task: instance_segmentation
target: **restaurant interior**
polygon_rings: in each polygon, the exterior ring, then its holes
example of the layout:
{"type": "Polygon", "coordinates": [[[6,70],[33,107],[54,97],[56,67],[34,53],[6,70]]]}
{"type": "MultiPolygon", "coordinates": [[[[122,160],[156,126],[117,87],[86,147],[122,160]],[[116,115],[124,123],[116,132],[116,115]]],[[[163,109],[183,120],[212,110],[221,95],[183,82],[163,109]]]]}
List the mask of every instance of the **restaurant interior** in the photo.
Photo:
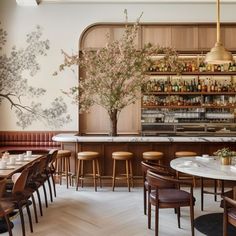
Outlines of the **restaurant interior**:
{"type": "Polygon", "coordinates": [[[0,235],[26,236],[30,235],[41,236],[174,236],[236,236],[236,40],[236,0],[0,0],[0,235]]]}

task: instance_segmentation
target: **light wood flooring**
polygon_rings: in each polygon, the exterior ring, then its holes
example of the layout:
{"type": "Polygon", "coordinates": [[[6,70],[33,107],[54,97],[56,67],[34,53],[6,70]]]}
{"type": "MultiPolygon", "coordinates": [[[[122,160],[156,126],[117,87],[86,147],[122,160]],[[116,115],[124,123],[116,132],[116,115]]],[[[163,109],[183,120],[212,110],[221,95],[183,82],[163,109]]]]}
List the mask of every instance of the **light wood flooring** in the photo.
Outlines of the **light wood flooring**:
{"type": "MultiPolygon", "coordinates": [[[[126,188],[116,188],[115,192],[111,192],[111,188],[107,187],[100,189],[98,187],[98,192],[94,192],[93,187],[87,187],[76,192],[74,187],[66,189],[65,185],[57,185],[57,197],[52,204],[51,202],[48,208],[43,208],[44,212],[44,216],[39,218],[39,224],[34,223],[34,234],[29,233],[28,218],[25,216],[27,235],[38,236],[154,236],[154,219],[153,217],[152,230],[147,229],[147,218],[143,213],[143,209],[142,188],[135,188],[129,193],[126,188]]],[[[190,227],[189,208],[181,208],[181,225],[182,229],[178,229],[176,216],[173,212],[173,209],[164,209],[160,210],[160,236],[190,236],[190,227]]],[[[201,213],[199,203],[199,189],[195,189],[194,194],[197,200],[195,208],[195,217],[203,214],[223,211],[219,207],[219,202],[213,202],[213,196],[208,195],[206,198],[205,211],[201,213]]],[[[21,236],[21,230],[19,216],[12,222],[14,223],[13,236],[21,236]]],[[[204,235],[195,230],[197,236],[204,235]]],[[[8,233],[4,233],[3,236],[8,235],[8,233]]],[[[154,211],[151,213],[154,215],[154,211]]]]}

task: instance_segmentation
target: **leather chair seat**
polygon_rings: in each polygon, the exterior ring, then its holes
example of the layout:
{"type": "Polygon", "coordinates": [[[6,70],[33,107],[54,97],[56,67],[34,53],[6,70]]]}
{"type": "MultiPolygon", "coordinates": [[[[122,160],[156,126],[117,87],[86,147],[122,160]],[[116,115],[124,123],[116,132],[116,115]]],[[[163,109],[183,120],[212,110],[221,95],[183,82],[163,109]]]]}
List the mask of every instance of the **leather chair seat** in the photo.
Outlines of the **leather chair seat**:
{"type": "MultiPolygon", "coordinates": [[[[159,194],[159,200],[160,204],[163,203],[171,203],[186,202],[188,205],[190,201],[190,194],[185,191],[177,189],[160,189],[158,190],[159,194]]],[[[156,193],[155,191],[150,194],[151,201],[156,201],[156,193]]]]}

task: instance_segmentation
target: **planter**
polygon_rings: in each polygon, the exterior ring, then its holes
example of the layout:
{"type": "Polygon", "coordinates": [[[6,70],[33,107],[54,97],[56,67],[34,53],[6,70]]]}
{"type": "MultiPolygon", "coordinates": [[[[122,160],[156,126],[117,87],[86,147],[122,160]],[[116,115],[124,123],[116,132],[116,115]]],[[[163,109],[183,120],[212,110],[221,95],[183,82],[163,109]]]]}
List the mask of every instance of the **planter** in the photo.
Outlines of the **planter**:
{"type": "Polygon", "coordinates": [[[220,161],[222,165],[231,165],[232,159],[231,157],[220,157],[220,161]]]}

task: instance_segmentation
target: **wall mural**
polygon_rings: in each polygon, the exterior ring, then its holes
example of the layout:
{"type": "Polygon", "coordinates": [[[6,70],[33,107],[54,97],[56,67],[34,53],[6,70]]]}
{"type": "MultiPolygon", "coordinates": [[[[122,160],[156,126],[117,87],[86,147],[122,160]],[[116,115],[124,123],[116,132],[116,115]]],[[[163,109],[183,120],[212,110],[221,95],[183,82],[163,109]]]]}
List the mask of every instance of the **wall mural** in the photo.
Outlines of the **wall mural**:
{"type": "Polygon", "coordinates": [[[28,80],[22,75],[27,71],[32,78],[40,69],[40,66],[37,60],[39,56],[46,56],[46,53],[49,48],[49,40],[41,40],[42,30],[40,26],[37,26],[35,30],[26,35],[26,46],[22,49],[18,49],[14,46],[12,47],[10,55],[8,56],[2,53],[2,48],[6,42],[7,34],[6,30],[0,29],[0,53],[1,51],[0,60],[0,106],[3,101],[7,102],[17,117],[17,123],[16,125],[24,129],[29,126],[34,122],[39,120],[49,127],[52,128],[59,128],[72,120],[67,113],[67,106],[62,97],[57,97],[51,102],[50,107],[46,108],[44,106],[41,102],[45,97],[47,91],[45,89],[33,87],[28,84],[28,80]]]}

